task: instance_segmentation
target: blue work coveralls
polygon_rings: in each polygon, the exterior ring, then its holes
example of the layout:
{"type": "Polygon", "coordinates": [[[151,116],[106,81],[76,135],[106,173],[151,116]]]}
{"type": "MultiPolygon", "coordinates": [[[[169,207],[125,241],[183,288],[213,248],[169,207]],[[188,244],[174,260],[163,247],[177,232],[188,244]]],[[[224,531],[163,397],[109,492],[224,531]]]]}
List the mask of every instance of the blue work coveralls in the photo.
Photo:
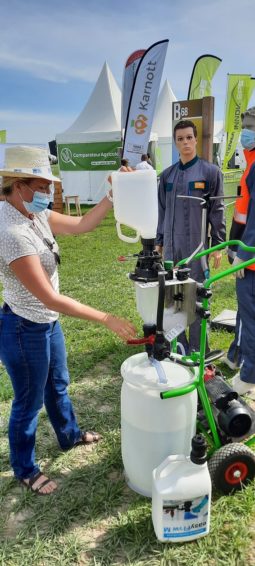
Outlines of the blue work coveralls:
{"type": "MultiPolygon", "coordinates": [[[[156,244],[164,247],[164,259],[173,260],[175,264],[180,260],[190,256],[201,242],[202,211],[200,202],[192,199],[176,198],[180,195],[202,197],[208,193],[213,197],[223,197],[223,180],[221,171],[217,166],[197,157],[185,164],[180,161],[163,171],[160,178],[158,197],[159,215],[156,244]]],[[[220,198],[209,202],[207,213],[207,227],[205,239],[205,248],[209,246],[208,229],[210,225],[210,244],[213,246],[225,241],[226,234],[224,210],[224,201],[220,198]]],[[[184,345],[186,351],[199,350],[200,336],[200,321],[196,321],[190,326],[189,345],[184,345]]],[[[205,278],[201,263],[198,259],[191,263],[191,277],[201,283],[205,278]]]]}

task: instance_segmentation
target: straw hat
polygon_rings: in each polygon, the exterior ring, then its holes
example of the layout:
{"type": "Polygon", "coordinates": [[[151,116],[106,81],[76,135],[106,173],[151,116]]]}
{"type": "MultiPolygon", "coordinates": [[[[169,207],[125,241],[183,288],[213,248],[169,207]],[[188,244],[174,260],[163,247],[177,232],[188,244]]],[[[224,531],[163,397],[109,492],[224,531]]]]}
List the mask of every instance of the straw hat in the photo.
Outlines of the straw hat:
{"type": "Polygon", "coordinates": [[[48,156],[48,152],[46,148],[23,146],[17,146],[13,147],[5,148],[5,161],[4,168],[0,169],[0,176],[4,177],[41,178],[51,181],[59,181],[60,179],[52,174],[48,156]]]}

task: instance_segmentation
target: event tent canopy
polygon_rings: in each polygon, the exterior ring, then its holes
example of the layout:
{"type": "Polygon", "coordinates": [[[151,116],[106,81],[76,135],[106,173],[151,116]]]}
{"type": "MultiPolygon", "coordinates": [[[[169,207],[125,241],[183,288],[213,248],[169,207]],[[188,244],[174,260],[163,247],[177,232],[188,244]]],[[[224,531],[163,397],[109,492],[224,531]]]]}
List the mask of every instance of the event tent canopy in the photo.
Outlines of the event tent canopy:
{"type": "Polygon", "coordinates": [[[107,186],[107,178],[109,174],[117,165],[118,152],[117,147],[121,145],[121,92],[107,63],[105,62],[93,91],[85,107],[71,126],[64,132],[56,135],[59,157],[59,162],[63,187],[65,195],[80,195],[80,202],[97,202],[104,196],[107,186]],[[66,146],[71,150],[78,145],[83,148],[83,156],[85,151],[93,152],[94,160],[89,164],[79,167],[70,153],[71,157],[66,163],[61,160],[60,148],[66,146]],[[98,151],[104,156],[100,162],[94,158],[98,151]],[[107,157],[107,151],[111,154],[111,161],[107,157]]]}

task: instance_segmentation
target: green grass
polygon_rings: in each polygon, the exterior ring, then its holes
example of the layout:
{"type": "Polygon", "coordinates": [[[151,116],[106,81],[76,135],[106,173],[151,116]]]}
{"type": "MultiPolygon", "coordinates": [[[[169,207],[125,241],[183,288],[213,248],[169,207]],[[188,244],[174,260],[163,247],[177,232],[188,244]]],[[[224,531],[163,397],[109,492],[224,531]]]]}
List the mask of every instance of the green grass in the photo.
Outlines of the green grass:
{"type": "MultiPolygon", "coordinates": [[[[61,317],[67,345],[69,366],[71,378],[70,392],[80,425],[103,433],[103,439],[96,447],[80,447],[67,453],[60,452],[45,412],[40,415],[37,438],[37,458],[44,471],[59,482],[59,491],[50,498],[41,498],[22,490],[13,479],[9,464],[7,431],[12,392],[8,377],[1,366],[0,395],[1,402],[0,435],[0,482],[0,566],[69,566],[76,565],[113,566],[117,565],[146,566],[222,565],[233,566],[251,565],[255,563],[252,541],[254,534],[254,485],[230,497],[214,494],[210,535],[201,540],[179,545],[157,543],[151,520],[151,502],[128,489],[123,478],[120,441],[120,392],[121,388],[120,365],[128,355],[135,353],[137,349],[123,345],[118,338],[111,334],[103,327],[67,317],[61,317]]],[[[141,335],[142,323],[136,311],[132,285],[125,275],[135,266],[135,259],[123,264],[117,261],[118,256],[137,252],[141,246],[122,243],[116,237],[114,215],[110,214],[95,232],[77,237],[59,237],[62,259],[60,271],[61,291],[88,304],[134,320],[141,335]]],[[[236,308],[234,279],[230,277],[215,285],[212,303],[212,317],[220,313],[223,308],[236,308]]],[[[211,348],[228,348],[232,335],[222,332],[211,332],[211,348]]],[[[222,267],[229,266],[225,256],[222,267]]],[[[233,214],[230,206],[228,217],[233,214]]]]}

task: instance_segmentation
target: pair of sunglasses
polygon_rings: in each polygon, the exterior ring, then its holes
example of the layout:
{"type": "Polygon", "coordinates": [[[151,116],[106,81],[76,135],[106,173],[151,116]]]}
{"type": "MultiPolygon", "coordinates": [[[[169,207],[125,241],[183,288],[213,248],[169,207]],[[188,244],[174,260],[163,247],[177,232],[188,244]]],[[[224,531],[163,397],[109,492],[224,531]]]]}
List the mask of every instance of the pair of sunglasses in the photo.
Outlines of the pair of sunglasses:
{"type": "Polygon", "coordinates": [[[61,263],[60,256],[55,250],[54,252],[54,245],[56,244],[55,239],[52,243],[48,238],[43,238],[43,242],[53,254],[55,259],[56,264],[60,264],[61,263]]]}

